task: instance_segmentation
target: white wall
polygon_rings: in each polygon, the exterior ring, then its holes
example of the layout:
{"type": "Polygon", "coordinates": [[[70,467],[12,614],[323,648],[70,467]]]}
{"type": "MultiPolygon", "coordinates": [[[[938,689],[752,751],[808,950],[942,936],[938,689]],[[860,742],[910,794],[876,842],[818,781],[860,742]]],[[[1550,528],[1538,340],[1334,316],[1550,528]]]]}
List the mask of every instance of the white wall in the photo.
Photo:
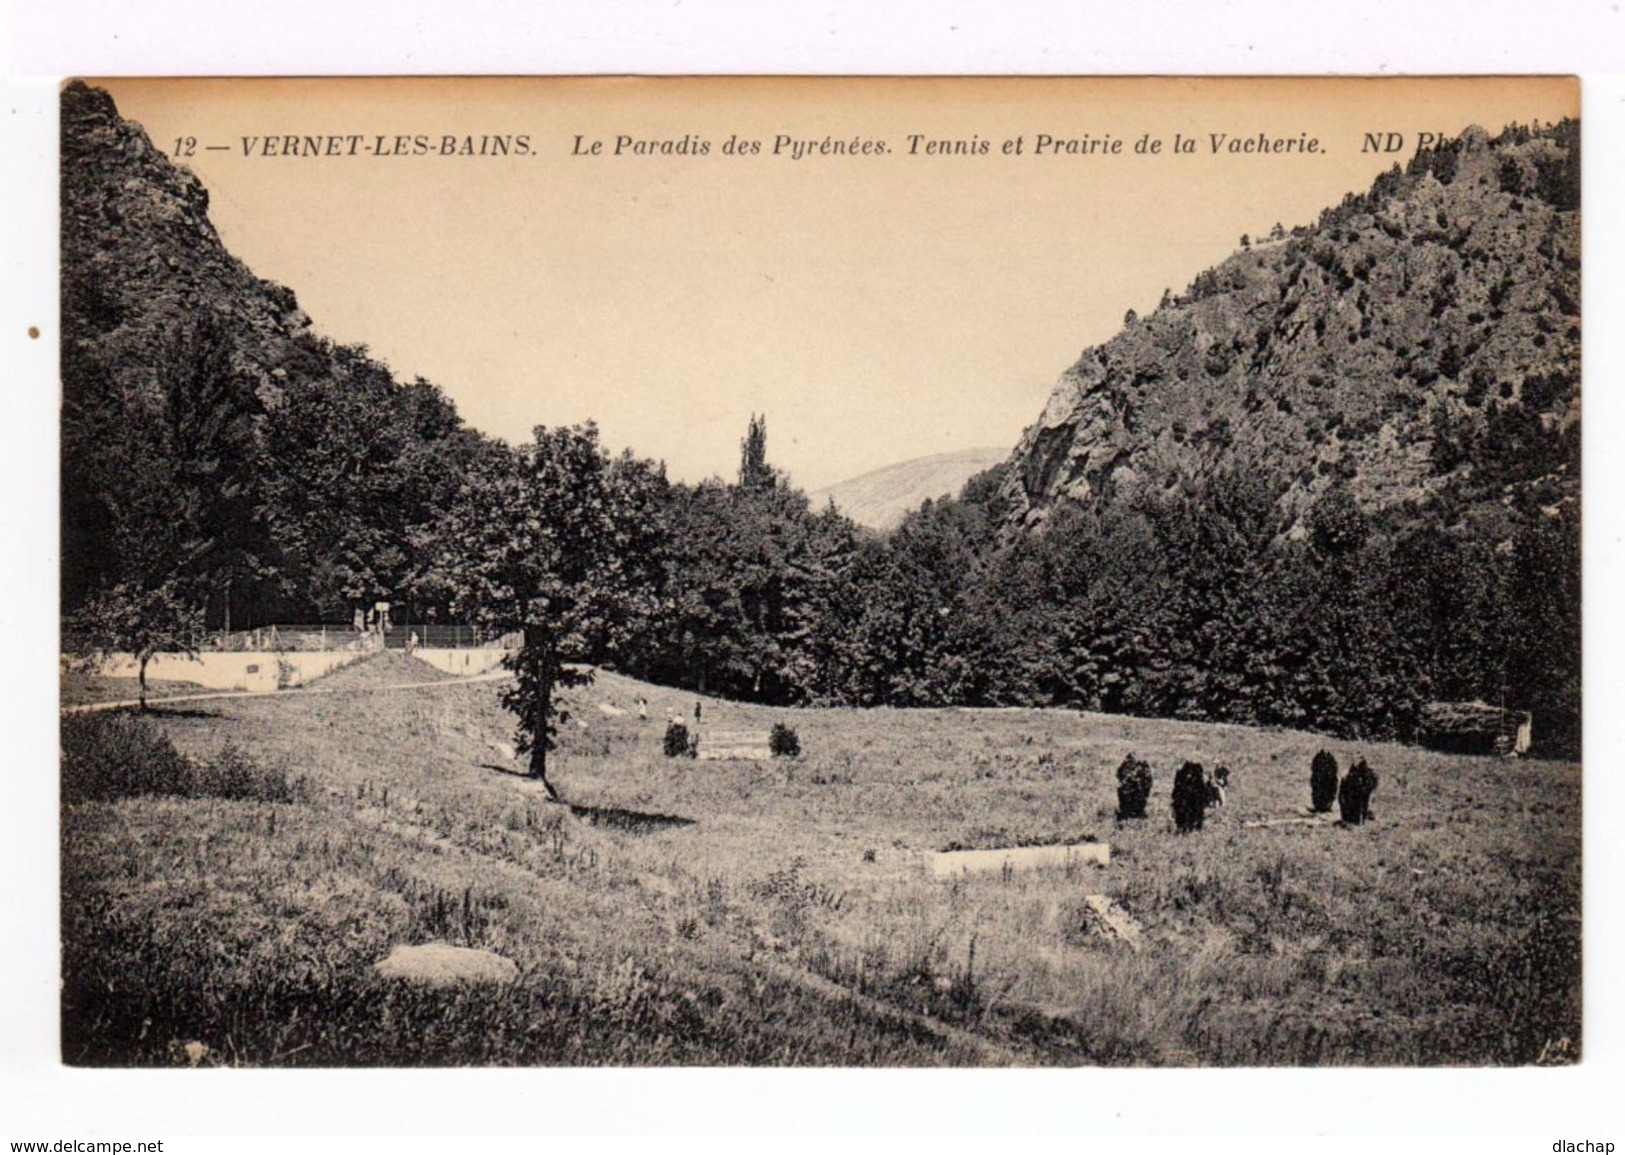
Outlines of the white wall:
{"type": "MultiPolygon", "coordinates": [[[[186,681],[211,689],[268,692],[284,687],[302,685],[364,656],[355,651],[322,651],[313,652],[206,652],[193,659],[177,654],[157,654],[148,662],[147,679],[186,681]],[[279,662],[284,671],[279,678],[279,662]]],[[[110,677],[137,677],[139,666],[133,655],[112,655],[101,667],[99,672],[110,677]]]]}
{"type": "Polygon", "coordinates": [[[508,651],[501,649],[452,649],[419,647],[412,653],[414,657],[427,663],[444,672],[459,676],[473,676],[496,670],[508,651]]]}

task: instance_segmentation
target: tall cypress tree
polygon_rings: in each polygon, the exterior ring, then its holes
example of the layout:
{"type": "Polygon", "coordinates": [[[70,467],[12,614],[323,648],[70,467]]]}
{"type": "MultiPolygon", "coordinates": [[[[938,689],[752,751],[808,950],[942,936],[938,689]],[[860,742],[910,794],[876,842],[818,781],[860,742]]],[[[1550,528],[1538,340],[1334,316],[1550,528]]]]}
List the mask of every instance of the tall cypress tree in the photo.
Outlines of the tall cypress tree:
{"type": "Polygon", "coordinates": [[[765,415],[752,414],[747,433],[741,444],[741,461],[739,473],[739,488],[746,491],[759,491],[773,488],[776,482],[775,471],[766,463],[766,428],[765,415]]]}

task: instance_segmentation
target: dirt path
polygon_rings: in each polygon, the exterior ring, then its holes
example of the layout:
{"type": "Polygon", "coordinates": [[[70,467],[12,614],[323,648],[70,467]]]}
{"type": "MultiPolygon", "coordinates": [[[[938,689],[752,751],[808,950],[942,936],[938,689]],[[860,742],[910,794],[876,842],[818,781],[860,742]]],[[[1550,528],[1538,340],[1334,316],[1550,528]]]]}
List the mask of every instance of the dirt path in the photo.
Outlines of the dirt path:
{"type": "MultiPolygon", "coordinates": [[[[451,678],[377,686],[328,687],[321,686],[264,692],[242,691],[219,691],[148,699],[148,707],[224,699],[274,699],[280,697],[332,694],[357,694],[440,688],[494,682],[512,678],[512,674],[505,670],[463,678],[451,678]]],[[[140,706],[139,698],[64,706],[60,709],[63,714],[83,713],[140,706]]]]}

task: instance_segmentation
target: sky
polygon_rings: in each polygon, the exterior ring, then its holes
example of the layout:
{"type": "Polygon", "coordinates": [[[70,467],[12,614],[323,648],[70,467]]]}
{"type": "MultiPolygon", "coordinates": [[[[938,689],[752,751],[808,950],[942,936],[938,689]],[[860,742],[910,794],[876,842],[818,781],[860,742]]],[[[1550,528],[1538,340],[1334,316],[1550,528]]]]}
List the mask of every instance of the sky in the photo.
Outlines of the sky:
{"type": "Polygon", "coordinates": [[[102,80],[122,111],[206,185],[221,240],[259,276],[290,286],[322,335],[367,346],[403,379],[422,376],[445,388],[469,424],[513,441],[537,427],[596,420],[606,446],[664,460],[674,480],[733,475],[750,415],[767,415],[769,460],[809,490],[915,457],[973,447],[1012,447],[1081,350],[1112,337],[1130,308],[1142,313],[1273,224],[1302,225],[1416,149],[1420,135],[1578,115],[1580,93],[1572,79],[1195,80],[593,78],[543,79],[102,80]],[[799,157],[778,138],[829,146],[799,157]],[[761,143],[755,155],[726,148],[731,139],[761,143]],[[492,137],[506,137],[509,155],[490,155],[492,137]],[[1196,148],[1175,153],[1175,134],[1196,148]]]}

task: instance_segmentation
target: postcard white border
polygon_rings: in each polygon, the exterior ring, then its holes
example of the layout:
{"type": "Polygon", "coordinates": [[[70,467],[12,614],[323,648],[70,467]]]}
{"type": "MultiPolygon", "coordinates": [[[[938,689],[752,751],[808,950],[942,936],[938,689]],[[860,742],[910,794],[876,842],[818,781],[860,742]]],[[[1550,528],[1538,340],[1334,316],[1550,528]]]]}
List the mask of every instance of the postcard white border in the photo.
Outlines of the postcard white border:
{"type": "Polygon", "coordinates": [[[943,3],[779,5],[760,3],[451,4],[325,5],[311,0],[260,6],[105,1],[10,9],[4,140],[7,414],[0,426],[1,509],[0,634],[8,643],[3,710],[14,736],[0,815],[0,1140],[89,1135],[645,1132],[957,1133],[1370,1134],[1621,1135],[1618,1087],[1625,1069],[1625,1002],[1610,986],[1620,967],[1621,838],[1602,819],[1620,810],[1625,728],[1618,655],[1625,640],[1610,578],[1625,551],[1621,457],[1612,446],[1625,429],[1625,294],[1619,277],[1625,220],[1625,17],[1613,3],[1449,3],[1310,6],[1267,0],[1129,5],[943,3]],[[57,1066],[54,747],[56,689],[55,86],[61,75],[477,73],[1040,73],[1583,73],[1586,451],[1586,1062],[1555,1071],[848,1072],[550,1071],[263,1073],[90,1072],[57,1066]],[[1366,1105],[1356,1119],[1338,1109],[1349,1100],[1366,1105]]]}

